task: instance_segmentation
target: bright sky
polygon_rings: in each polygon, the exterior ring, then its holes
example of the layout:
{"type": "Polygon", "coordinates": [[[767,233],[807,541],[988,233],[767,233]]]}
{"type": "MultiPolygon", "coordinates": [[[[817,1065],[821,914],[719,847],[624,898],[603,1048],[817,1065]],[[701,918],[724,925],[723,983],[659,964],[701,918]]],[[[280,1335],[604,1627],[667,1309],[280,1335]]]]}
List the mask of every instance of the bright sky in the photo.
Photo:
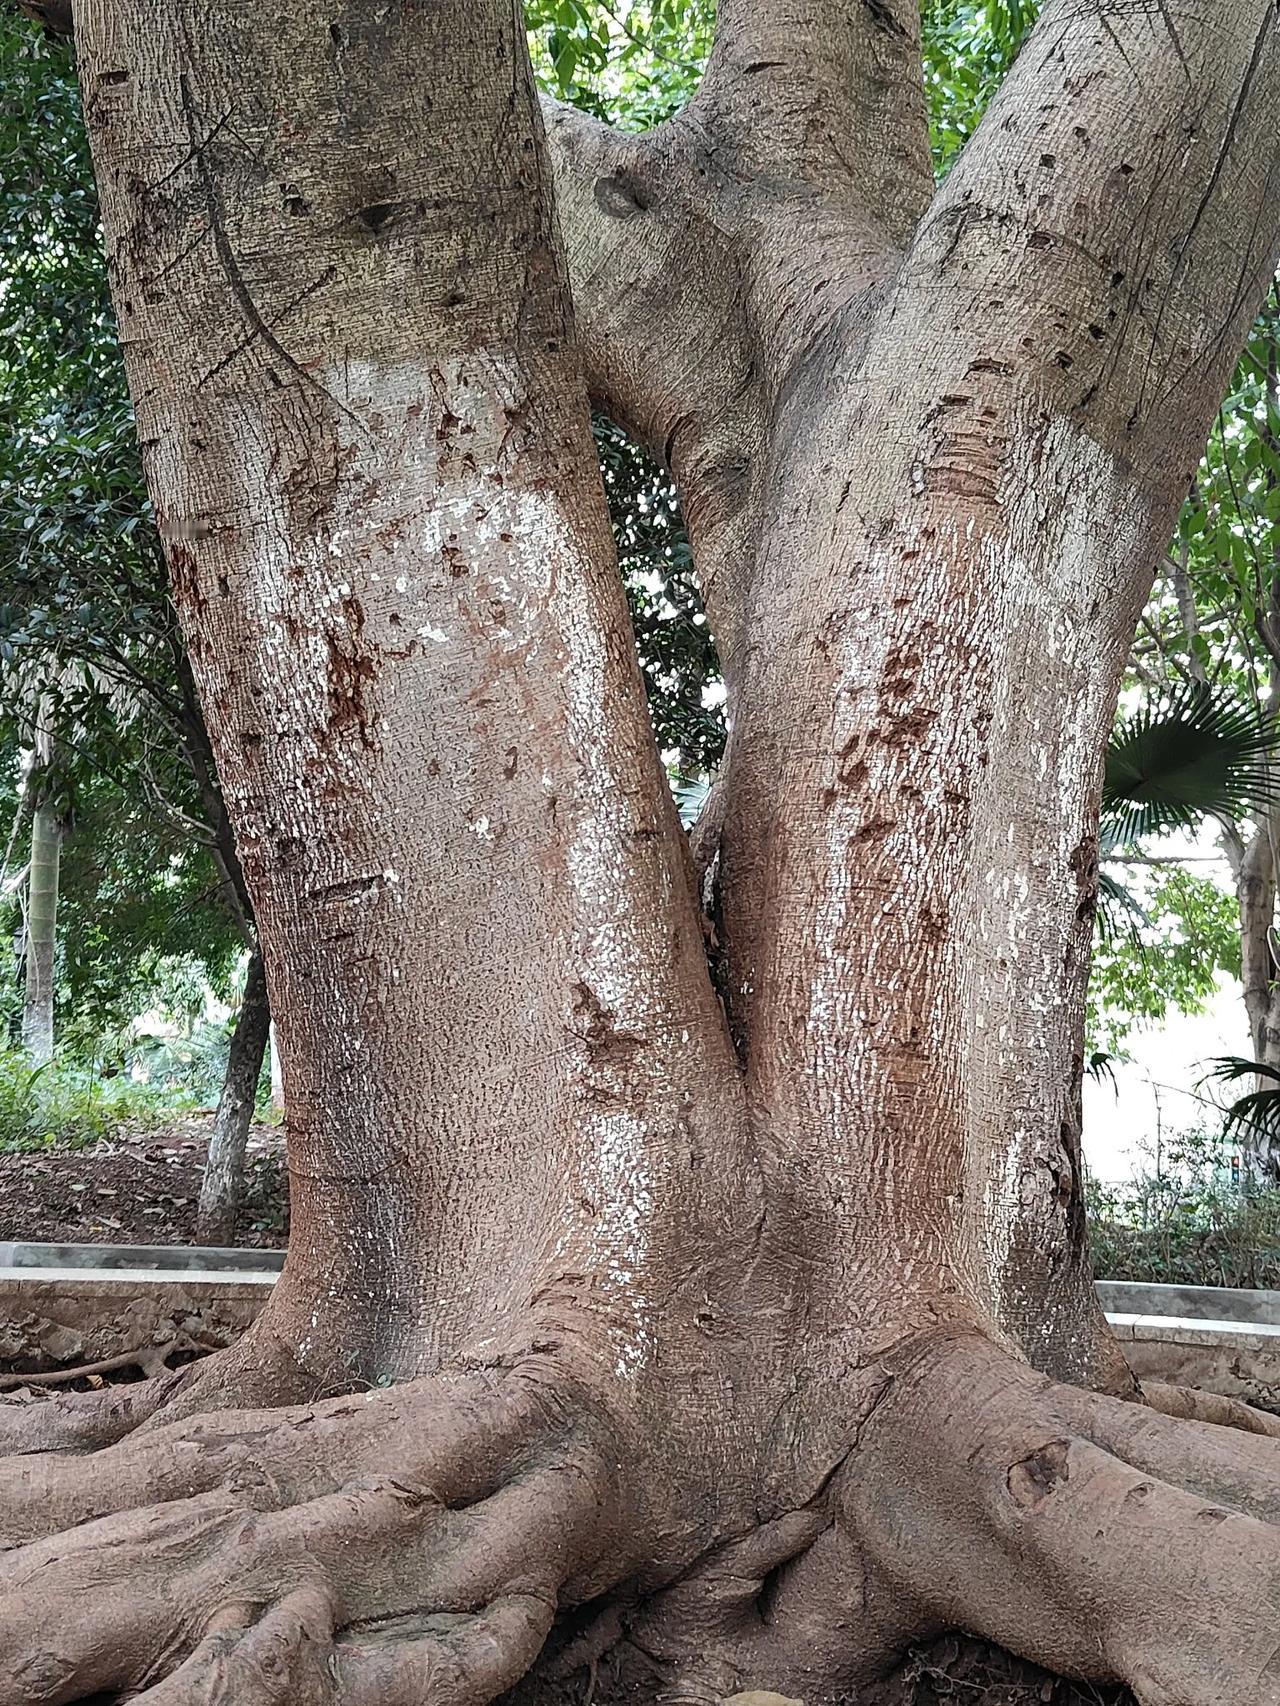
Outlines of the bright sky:
{"type": "MultiPolygon", "coordinates": [[[[1122,1181],[1154,1163],[1156,1143],[1197,1126],[1218,1130],[1222,1118],[1217,1107],[1248,1089],[1248,1084],[1232,1089],[1203,1080],[1213,1059],[1225,1055],[1253,1057],[1240,982],[1219,972],[1217,994],[1203,1014],[1188,1016],[1172,1012],[1160,1027],[1134,1030],[1125,1043],[1132,1060],[1114,1067],[1117,1082],[1085,1080],[1083,1144],[1086,1160],[1096,1178],[1110,1182],[1122,1181]]],[[[1172,834],[1161,839],[1157,849],[1162,855],[1193,855],[1197,874],[1214,878],[1229,894],[1233,886],[1226,860],[1222,858],[1215,825],[1205,824],[1193,834],[1172,834]]],[[[1127,881],[1123,869],[1115,873],[1127,881]]]]}
{"type": "Polygon", "coordinates": [[[1221,1118],[1211,1103],[1219,1086],[1200,1084],[1209,1063],[1216,1055],[1252,1056],[1239,982],[1219,973],[1217,994],[1206,1013],[1192,1017],[1172,1013],[1159,1029],[1132,1032],[1126,1045],[1133,1060],[1114,1066],[1118,1089],[1108,1081],[1085,1080],[1083,1142],[1086,1161],[1095,1177],[1107,1182],[1127,1180],[1145,1163],[1153,1163],[1156,1140],[1201,1124],[1215,1130],[1221,1118]]]}

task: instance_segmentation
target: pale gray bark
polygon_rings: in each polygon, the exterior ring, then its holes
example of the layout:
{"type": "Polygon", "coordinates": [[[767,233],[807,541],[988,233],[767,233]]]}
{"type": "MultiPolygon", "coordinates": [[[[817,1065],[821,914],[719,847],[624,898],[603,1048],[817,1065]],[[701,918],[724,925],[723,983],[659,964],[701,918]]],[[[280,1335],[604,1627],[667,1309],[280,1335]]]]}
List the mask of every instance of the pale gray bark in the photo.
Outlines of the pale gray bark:
{"type": "Polygon", "coordinates": [[[24,1051],[35,1065],[43,1065],[53,1059],[54,1043],[56,929],[63,825],[54,803],[41,800],[31,812],[30,851],[24,909],[25,938],[22,1034],[24,1051]]]}
{"type": "Polygon", "coordinates": [[[204,1245],[232,1245],[244,1191],[247,1142],[254,1111],[258,1083],[268,1039],[270,1016],[264,964],[260,949],[255,947],[250,955],[242,1000],[231,1039],[225,1078],[212,1126],[198,1205],[197,1240],[204,1245]]]}

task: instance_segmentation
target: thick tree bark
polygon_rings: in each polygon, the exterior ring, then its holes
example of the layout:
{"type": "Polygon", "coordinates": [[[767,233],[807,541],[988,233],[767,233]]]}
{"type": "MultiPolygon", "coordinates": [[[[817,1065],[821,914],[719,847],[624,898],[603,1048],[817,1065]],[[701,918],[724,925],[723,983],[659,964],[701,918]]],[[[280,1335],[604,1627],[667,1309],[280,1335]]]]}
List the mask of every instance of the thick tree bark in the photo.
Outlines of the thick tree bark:
{"type": "Polygon", "coordinates": [[[1079,1068],[1102,747],[1134,622],[1280,239],[1277,21],[1265,0],[1140,11],[1051,3],[989,115],[937,196],[924,183],[917,20],[900,1],[772,0],[725,10],[708,83],[689,111],[648,138],[618,137],[570,113],[550,115],[562,248],[520,20],[496,0],[392,9],[102,0],[80,19],[82,76],[147,471],[262,940],[285,1065],[295,1232],[284,1276],[255,1332],[201,1372],[4,1415],[0,1681],[27,1703],[139,1688],[141,1702],[487,1702],[515,1684],[552,1634],[544,1674],[616,1651],[643,1664],[640,1697],[703,1701],[761,1685],[816,1705],[842,1698],[912,1640],[959,1625],[1082,1678],[1127,1680],[1145,1706],[1280,1706],[1272,1621],[1280,1596],[1274,1439],[1141,1406],[1091,1298],[1078,1173],[1079,1068]],[[595,471],[580,359],[593,395],[668,457],[680,482],[731,697],[718,870],[721,1009],[679,829],[651,737],[595,471]],[[50,1601],[73,1608],[50,1644],[50,1601]]]}
{"type": "Polygon", "coordinates": [[[256,947],[250,956],[242,1001],[230,1043],[225,1079],[212,1126],[198,1207],[196,1237],[204,1245],[232,1245],[243,1195],[247,1142],[271,1022],[262,952],[256,947]]]}

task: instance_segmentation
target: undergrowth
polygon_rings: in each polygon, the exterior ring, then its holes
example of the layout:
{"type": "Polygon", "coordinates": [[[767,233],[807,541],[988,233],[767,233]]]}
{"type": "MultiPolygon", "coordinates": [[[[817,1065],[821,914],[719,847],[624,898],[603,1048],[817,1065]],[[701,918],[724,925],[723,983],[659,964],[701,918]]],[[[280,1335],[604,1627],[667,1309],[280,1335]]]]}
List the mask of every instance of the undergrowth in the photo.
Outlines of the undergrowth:
{"type": "Polygon", "coordinates": [[[53,1062],[37,1066],[15,1049],[0,1049],[0,1153],[22,1153],[54,1148],[83,1148],[118,1131],[122,1126],[143,1127],[156,1125],[191,1105],[189,1098],[137,1082],[127,1075],[104,1076],[87,1066],[53,1062]]]}
{"type": "Polygon", "coordinates": [[[1191,1133],[1184,1136],[1130,1181],[1120,1184],[1088,1183],[1088,1208],[1091,1246],[1097,1278],[1121,1281],[1280,1289],[1280,1187],[1243,1184],[1233,1179],[1229,1165],[1225,1165],[1221,1133],[1191,1133]]]}

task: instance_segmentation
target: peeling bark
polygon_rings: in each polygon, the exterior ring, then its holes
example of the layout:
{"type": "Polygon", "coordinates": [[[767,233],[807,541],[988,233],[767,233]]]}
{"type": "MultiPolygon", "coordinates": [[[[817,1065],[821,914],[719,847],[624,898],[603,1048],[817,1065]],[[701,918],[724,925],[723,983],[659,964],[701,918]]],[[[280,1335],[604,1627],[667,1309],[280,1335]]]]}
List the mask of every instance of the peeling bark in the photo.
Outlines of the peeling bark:
{"type": "Polygon", "coordinates": [[[1078,1088],[1102,749],[1133,624],[1280,242],[1280,43],[1264,0],[1140,11],[1051,3],[982,127],[936,197],[923,181],[916,23],[900,2],[726,5],[709,82],[688,111],[646,138],[622,138],[553,108],[545,140],[517,18],[490,0],[442,8],[197,7],[114,0],[80,17],[82,74],[129,369],[175,589],[262,940],[286,1076],[294,1238],[273,1302],[236,1350],[119,1398],[1,1410],[0,1682],[27,1704],[131,1690],[139,1701],[468,1703],[620,1653],[636,1699],[705,1700],[764,1690],[814,1706],[844,1698],[914,1641],[960,1626],[1080,1678],[1126,1680],[1145,1706],[1280,1706],[1272,1627],[1280,1602],[1274,1438],[1138,1394],[1091,1296],[1079,1183],[1078,1088]],[[593,463],[587,389],[676,470],[725,670],[734,726],[716,801],[726,1014],[709,972],[687,853],[654,749],[593,463]]]}

